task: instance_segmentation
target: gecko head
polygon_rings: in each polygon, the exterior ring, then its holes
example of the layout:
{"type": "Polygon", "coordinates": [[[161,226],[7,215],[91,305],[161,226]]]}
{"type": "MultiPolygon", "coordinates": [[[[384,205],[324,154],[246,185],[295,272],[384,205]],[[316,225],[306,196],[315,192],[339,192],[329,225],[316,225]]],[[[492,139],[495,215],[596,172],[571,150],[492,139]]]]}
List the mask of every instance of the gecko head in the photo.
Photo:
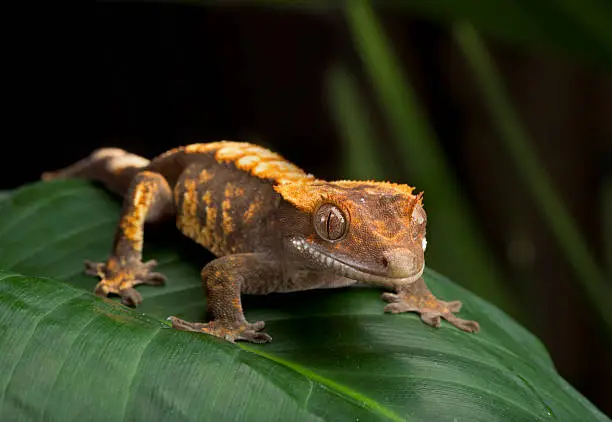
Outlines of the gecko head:
{"type": "Polygon", "coordinates": [[[412,195],[413,188],[406,185],[383,182],[364,182],[348,181],[328,182],[316,180],[314,181],[279,185],[274,188],[282,197],[281,213],[286,249],[314,269],[325,269],[354,280],[385,284],[392,283],[413,282],[421,276],[424,268],[424,253],[426,246],[426,214],[422,204],[422,194],[412,195]]]}

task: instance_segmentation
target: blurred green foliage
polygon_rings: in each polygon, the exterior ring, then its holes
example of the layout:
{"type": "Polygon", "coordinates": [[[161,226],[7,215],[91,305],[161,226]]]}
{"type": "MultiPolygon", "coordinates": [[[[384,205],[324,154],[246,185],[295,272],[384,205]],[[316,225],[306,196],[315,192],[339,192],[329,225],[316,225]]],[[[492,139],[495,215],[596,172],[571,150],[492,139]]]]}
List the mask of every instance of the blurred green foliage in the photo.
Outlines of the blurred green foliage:
{"type": "MultiPolygon", "coordinates": [[[[518,308],[504,286],[502,278],[492,259],[463,194],[449,170],[427,118],[396,57],[372,6],[381,11],[409,10],[449,24],[462,51],[469,64],[499,133],[499,140],[516,166],[517,174],[532,197],[593,305],[598,311],[608,331],[612,334],[612,313],[608,305],[612,295],[603,273],[533,150],[529,137],[514,109],[478,31],[497,39],[525,45],[531,49],[549,49],[607,68],[612,67],[612,2],[598,0],[578,1],[502,1],[468,0],[459,2],[410,0],[402,2],[353,0],[343,4],[354,42],[392,133],[396,148],[404,158],[404,172],[417,187],[426,191],[429,217],[433,227],[439,228],[429,235],[433,245],[429,252],[430,263],[453,276],[475,291],[517,316],[518,308]]],[[[352,177],[385,178],[384,167],[373,146],[373,131],[368,125],[367,113],[352,77],[345,68],[341,71],[331,70],[331,102],[340,132],[349,148],[347,170],[352,177]]],[[[339,3],[327,1],[303,2],[271,2],[267,3],[309,7],[338,7],[339,3]]],[[[609,215],[607,201],[607,188],[602,191],[603,215],[609,215]]]]}
{"type": "MultiPolygon", "coordinates": [[[[518,44],[527,49],[551,51],[612,69],[612,2],[605,0],[463,0],[459,1],[437,0],[375,0],[369,2],[382,12],[406,12],[451,25],[458,21],[465,21],[470,23],[480,32],[496,40],[518,44]]],[[[200,0],[199,3],[228,5],[251,4],[255,3],[269,6],[298,8],[309,12],[341,9],[354,3],[354,0],[262,0],[254,1],[222,0],[208,1],[200,0]]]]}
{"type": "MultiPolygon", "coordinates": [[[[399,151],[405,159],[406,171],[417,186],[427,191],[428,212],[432,227],[439,228],[430,237],[434,245],[429,252],[430,261],[434,266],[452,274],[463,283],[516,315],[518,310],[505,288],[500,274],[493,264],[485,242],[459,186],[453,178],[423,111],[389,44],[373,9],[366,0],[347,2],[347,17],[356,48],[378,96],[399,151]]],[[[480,89],[499,132],[499,139],[508,152],[524,185],[531,195],[593,305],[599,313],[607,329],[612,333],[612,313],[609,308],[610,288],[586,243],[534,152],[529,137],[514,110],[484,45],[472,24],[466,21],[459,21],[454,26],[454,33],[461,49],[475,75],[477,85],[480,89]]],[[[598,44],[603,59],[608,58],[610,40],[599,25],[599,18],[591,24],[586,22],[584,35],[596,30],[602,40],[598,44]]],[[[585,24],[586,14],[577,14],[576,25],[585,24]]]]}
{"type": "Polygon", "coordinates": [[[409,176],[410,184],[415,185],[418,191],[424,190],[429,223],[428,237],[433,247],[427,251],[429,261],[442,271],[449,271],[465,285],[516,315],[518,308],[514,306],[502,282],[502,276],[493,263],[494,261],[460,188],[447,163],[445,157],[415,93],[405,77],[380,24],[371,7],[364,1],[347,2],[347,18],[356,46],[391,131],[396,150],[401,154],[405,174],[409,176]]]}
{"type": "Polygon", "coordinates": [[[508,152],[517,170],[517,174],[532,197],[566,257],[574,269],[588,296],[597,309],[605,324],[612,334],[612,313],[610,309],[610,287],[604,282],[604,274],[598,267],[588,246],[561,199],[555,191],[549,178],[532,147],[528,134],[510,103],[508,96],[481,39],[469,23],[459,23],[455,29],[455,35],[464,54],[470,64],[494,122],[500,135],[498,139],[508,152]]]}
{"type": "Polygon", "coordinates": [[[605,253],[607,265],[607,271],[608,279],[612,281],[612,206],[612,174],[605,182],[602,191],[602,227],[604,227],[604,246],[606,249],[605,253]]]}
{"type": "Polygon", "coordinates": [[[384,164],[380,149],[372,141],[375,137],[375,133],[365,101],[359,90],[356,79],[345,66],[340,65],[330,68],[327,78],[329,104],[343,143],[343,175],[349,179],[359,179],[390,180],[394,171],[384,164]]]}
{"type": "MultiPolygon", "coordinates": [[[[376,14],[407,12],[440,22],[452,31],[471,69],[499,133],[499,141],[508,153],[525,188],[531,195],[590,300],[601,316],[608,331],[612,334],[612,313],[608,306],[612,293],[603,270],[599,267],[583,237],[558,194],[533,149],[528,134],[513,107],[479,33],[491,39],[519,45],[528,50],[554,52],[601,68],[612,69],[612,2],[604,0],[539,0],[467,0],[452,2],[444,0],[379,0],[375,1],[353,0],[341,2],[329,0],[294,1],[260,0],[259,5],[297,8],[311,12],[344,11],[353,41],[392,136],[394,147],[402,156],[400,174],[403,180],[426,192],[426,201],[431,229],[429,234],[431,247],[428,251],[429,263],[520,318],[520,311],[515,300],[504,286],[503,276],[497,267],[461,188],[453,176],[425,113],[395,55],[376,14]]],[[[380,156],[369,120],[370,104],[366,106],[354,75],[340,64],[328,71],[329,104],[348,151],[344,167],[347,177],[385,179],[389,176],[388,156],[380,156]]],[[[607,197],[605,188],[602,193],[603,216],[609,216],[607,197]]],[[[245,4],[240,1],[216,1],[208,4],[245,4]]]]}

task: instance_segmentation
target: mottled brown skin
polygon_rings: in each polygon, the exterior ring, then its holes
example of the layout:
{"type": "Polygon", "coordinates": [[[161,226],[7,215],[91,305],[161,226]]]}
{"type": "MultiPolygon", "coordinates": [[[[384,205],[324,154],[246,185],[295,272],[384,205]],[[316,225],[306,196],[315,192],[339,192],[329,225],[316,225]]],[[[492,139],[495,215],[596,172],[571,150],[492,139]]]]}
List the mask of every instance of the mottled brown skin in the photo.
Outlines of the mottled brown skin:
{"type": "Polygon", "coordinates": [[[72,177],[100,180],[125,199],[121,219],[117,229],[112,253],[105,264],[86,261],[86,273],[100,277],[94,293],[101,296],[119,295],[125,305],[136,306],[143,300],[134,287],[139,284],[162,285],[166,278],[153,270],[156,261],[142,262],[144,224],[175,218],[177,226],[184,234],[213,252],[218,257],[203,267],[202,276],[208,300],[209,323],[189,322],[171,316],[172,325],[177,329],[207,333],[233,341],[267,342],[272,338],[263,331],[264,321],[250,323],[245,319],[241,303],[241,294],[260,294],[346,286],[360,281],[378,285],[393,291],[381,296],[389,303],[384,310],[392,313],[417,312],[426,324],[439,327],[441,317],[464,331],[475,332],[480,328],[477,322],[460,319],[454,313],[459,311],[462,303],[440,301],[429,291],[423,280],[426,218],[420,195],[412,195],[412,187],[387,182],[353,181],[328,182],[316,179],[269,150],[247,143],[223,141],[175,148],[150,161],[116,148],[99,149],[88,157],[63,170],[43,174],[43,180],[72,177]]]}

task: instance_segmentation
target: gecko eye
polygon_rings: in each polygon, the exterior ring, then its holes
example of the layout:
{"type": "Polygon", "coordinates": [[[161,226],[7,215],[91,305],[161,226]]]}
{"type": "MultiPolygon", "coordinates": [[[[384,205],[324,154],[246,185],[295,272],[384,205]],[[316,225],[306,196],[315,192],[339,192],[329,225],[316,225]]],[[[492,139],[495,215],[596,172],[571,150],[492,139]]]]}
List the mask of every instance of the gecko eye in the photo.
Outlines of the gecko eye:
{"type": "Polygon", "coordinates": [[[327,203],[320,206],[315,213],[314,218],[314,227],[317,234],[326,241],[336,241],[342,238],[347,231],[348,223],[346,216],[338,207],[332,204],[327,203]]]}

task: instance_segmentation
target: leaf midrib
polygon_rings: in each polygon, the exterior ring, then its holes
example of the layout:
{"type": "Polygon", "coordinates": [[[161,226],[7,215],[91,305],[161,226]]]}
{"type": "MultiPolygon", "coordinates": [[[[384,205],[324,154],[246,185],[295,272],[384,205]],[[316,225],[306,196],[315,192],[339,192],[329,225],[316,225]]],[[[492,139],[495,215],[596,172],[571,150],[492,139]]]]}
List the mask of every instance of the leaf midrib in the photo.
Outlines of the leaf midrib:
{"type": "Polygon", "coordinates": [[[341,384],[327,378],[311,370],[272,355],[245,344],[237,343],[237,346],[246,351],[281,365],[305,377],[312,382],[315,382],[334,394],[359,406],[370,411],[376,412],[380,415],[397,422],[404,422],[408,420],[399,415],[370,397],[366,396],[361,393],[341,384]]]}

